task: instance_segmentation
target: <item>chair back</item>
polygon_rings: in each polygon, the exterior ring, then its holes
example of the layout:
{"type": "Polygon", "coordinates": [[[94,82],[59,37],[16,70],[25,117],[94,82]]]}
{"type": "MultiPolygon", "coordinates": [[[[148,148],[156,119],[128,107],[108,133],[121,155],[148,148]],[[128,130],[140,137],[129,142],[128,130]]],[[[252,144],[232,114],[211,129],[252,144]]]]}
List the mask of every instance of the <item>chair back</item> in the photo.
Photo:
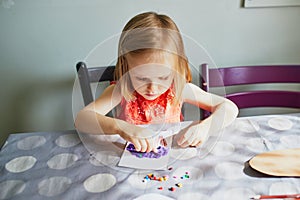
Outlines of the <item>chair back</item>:
{"type": "Polygon", "coordinates": [[[80,85],[83,98],[85,106],[86,105],[87,105],[93,101],[94,99],[91,87],[91,83],[103,82],[108,81],[114,81],[114,74],[115,66],[108,66],[92,67],[88,68],[85,62],[78,62],[76,65],[76,69],[80,85]]]}
{"type": "MultiPolygon", "coordinates": [[[[293,84],[300,84],[300,69],[300,65],[271,65],[249,66],[240,66],[221,68],[208,68],[208,64],[201,64],[201,70],[202,76],[200,84],[204,90],[210,92],[213,87],[226,87],[239,85],[258,84],[274,84],[278,83],[293,84]]],[[[275,89],[269,90],[256,90],[242,91],[226,94],[225,97],[233,101],[237,105],[239,109],[258,107],[283,107],[300,109],[300,85],[299,86],[299,90],[294,91],[286,90],[279,90],[275,89]]]]}

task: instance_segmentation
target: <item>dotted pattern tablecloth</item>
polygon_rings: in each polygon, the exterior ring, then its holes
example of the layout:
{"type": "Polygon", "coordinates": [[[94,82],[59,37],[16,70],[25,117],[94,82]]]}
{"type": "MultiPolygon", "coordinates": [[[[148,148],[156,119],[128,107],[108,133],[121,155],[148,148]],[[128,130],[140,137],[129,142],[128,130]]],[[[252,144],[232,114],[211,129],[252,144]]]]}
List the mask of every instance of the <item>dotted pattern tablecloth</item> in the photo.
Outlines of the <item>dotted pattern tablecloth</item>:
{"type": "Polygon", "coordinates": [[[247,161],[259,153],[274,150],[300,147],[300,113],[291,115],[273,115],[239,118],[229,127],[224,130],[218,137],[213,137],[209,139],[214,146],[211,150],[203,148],[198,150],[194,148],[182,149],[173,148],[170,152],[170,158],[169,169],[165,171],[148,171],[116,167],[120,157],[112,152],[104,152],[99,161],[84,147],[76,131],[50,132],[41,132],[18,134],[11,134],[0,152],[0,199],[28,199],[32,200],[39,199],[196,199],[235,199],[241,200],[257,194],[275,194],[300,193],[300,178],[270,177],[251,171],[247,165],[247,161]],[[142,181],[149,172],[158,177],[168,176],[168,181],[142,181]],[[187,173],[189,178],[180,178],[187,173]],[[183,187],[177,187],[176,183],[181,183],[183,187]],[[169,190],[172,186],[176,191],[169,190]]]}

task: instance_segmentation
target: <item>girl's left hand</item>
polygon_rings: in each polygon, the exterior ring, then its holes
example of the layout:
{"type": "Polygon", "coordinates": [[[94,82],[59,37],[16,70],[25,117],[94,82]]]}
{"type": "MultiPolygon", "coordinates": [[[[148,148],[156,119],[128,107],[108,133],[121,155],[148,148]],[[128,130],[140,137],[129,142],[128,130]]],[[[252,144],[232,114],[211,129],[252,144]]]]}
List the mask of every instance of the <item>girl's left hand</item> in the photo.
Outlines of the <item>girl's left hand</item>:
{"type": "Polygon", "coordinates": [[[208,137],[208,132],[209,128],[204,126],[200,123],[198,122],[194,122],[189,126],[181,130],[177,135],[177,144],[182,147],[186,147],[190,146],[194,147],[198,147],[205,142],[208,137]]]}

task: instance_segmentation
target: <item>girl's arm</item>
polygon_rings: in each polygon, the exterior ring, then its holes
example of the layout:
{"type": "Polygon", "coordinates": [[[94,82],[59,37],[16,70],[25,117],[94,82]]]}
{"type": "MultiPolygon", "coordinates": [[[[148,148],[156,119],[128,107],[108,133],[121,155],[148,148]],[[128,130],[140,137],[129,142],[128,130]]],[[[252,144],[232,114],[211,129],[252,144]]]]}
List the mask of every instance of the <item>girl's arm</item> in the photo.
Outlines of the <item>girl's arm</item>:
{"type": "Polygon", "coordinates": [[[120,100],[119,95],[115,94],[117,92],[114,92],[115,85],[111,85],[105,89],[99,98],[82,109],[77,115],[75,122],[75,126],[79,131],[90,134],[117,134],[119,131],[116,120],[112,118],[105,116],[108,112],[112,110],[115,106],[119,104],[120,100]]]}
{"type": "Polygon", "coordinates": [[[75,121],[75,126],[78,131],[90,134],[103,134],[107,135],[118,134],[127,141],[129,141],[133,143],[137,151],[141,151],[145,152],[156,151],[157,143],[156,138],[152,137],[154,133],[150,130],[139,127],[121,120],[105,116],[106,114],[119,104],[121,100],[121,96],[117,89],[115,89],[115,85],[110,85],[112,86],[107,87],[101,95],[97,100],[91,103],[81,110],[77,115],[75,121]]]}
{"type": "Polygon", "coordinates": [[[203,120],[196,121],[181,134],[177,142],[179,146],[185,147],[190,145],[193,146],[198,146],[207,139],[208,135],[215,133],[219,131],[225,127],[229,125],[234,121],[238,114],[238,109],[236,105],[231,101],[225,98],[204,91],[200,88],[194,84],[188,83],[184,88],[182,96],[184,102],[192,104],[203,109],[211,112],[211,115],[207,118],[203,120]]]}

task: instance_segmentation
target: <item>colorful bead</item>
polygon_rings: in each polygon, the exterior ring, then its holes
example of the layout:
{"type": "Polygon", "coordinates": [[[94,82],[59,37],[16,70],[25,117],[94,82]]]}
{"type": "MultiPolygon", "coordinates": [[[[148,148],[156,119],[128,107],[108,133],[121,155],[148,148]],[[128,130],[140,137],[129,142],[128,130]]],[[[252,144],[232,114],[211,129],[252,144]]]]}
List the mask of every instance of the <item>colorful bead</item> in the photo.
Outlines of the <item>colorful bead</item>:
{"type": "Polygon", "coordinates": [[[181,183],[174,184],[178,187],[182,187],[183,186],[182,183],[181,183]]]}

